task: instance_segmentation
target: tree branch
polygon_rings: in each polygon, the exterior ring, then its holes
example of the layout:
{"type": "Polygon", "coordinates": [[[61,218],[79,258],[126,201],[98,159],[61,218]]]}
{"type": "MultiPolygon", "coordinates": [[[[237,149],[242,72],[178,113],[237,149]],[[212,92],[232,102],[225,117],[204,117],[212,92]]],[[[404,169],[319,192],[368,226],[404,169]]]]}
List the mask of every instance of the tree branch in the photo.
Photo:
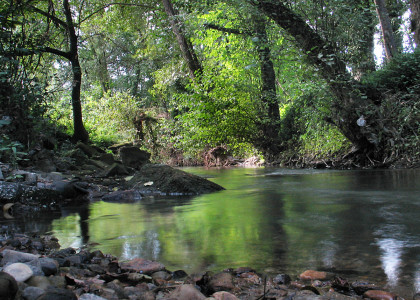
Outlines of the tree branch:
{"type": "Polygon", "coordinates": [[[95,11],[90,14],[86,17],[81,20],[80,19],[80,24],[89,19],[93,16],[106,8],[116,5],[125,6],[132,6],[145,8],[153,10],[157,9],[154,7],[146,5],[131,3],[126,3],[112,2],[114,3],[109,3],[99,8],[95,11]]]}
{"type": "Polygon", "coordinates": [[[32,6],[34,5],[29,5],[29,8],[38,13],[44,16],[53,20],[53,22],[57,24],[62,26],[63,28],[67,30],[68,28],[67,23],[51,14],[41,10],[39,8],[32,6]]]}
{"type": "Polygon", "coordinates": [[[251,33],[246,31],[242,31],[238,29],[232,28],[228,28],[211,23],[206,23],[205,22],[204,27],[208,29],[212,29],[223,32],[228,33],[243,35],[251,35],[251,33]]]}

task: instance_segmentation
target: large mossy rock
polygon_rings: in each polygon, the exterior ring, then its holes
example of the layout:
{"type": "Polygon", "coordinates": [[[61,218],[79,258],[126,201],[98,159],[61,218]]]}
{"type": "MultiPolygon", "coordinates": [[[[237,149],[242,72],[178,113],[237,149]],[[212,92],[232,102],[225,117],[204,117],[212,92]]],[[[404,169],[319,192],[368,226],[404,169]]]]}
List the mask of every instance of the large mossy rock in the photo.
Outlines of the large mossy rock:
{"type": "Polygon", "coordinates": [[[171,195],[195,195],[213,192],[223,190],[224,188],[217,184],[199,176],[188,173],[171,167],[166,165],[156,164],[145,164],[133,177],[128,183],[128,187],[143,190],[149,190],[152,192],[159,192],[171,195]]]}

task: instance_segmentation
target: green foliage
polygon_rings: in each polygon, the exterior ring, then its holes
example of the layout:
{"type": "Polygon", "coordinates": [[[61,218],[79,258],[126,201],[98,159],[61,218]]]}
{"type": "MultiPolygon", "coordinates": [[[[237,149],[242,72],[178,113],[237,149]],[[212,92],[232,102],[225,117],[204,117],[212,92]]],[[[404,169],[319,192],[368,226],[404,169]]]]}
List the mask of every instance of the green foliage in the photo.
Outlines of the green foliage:
{"type": "Polygon", "coordinates": [[[382,69],[364,78],[364,82],[367,84],[378,88],[385,92],[399,93],[400,92],[410,94],[420,94],[420,49],[418,49],[412,53],[404,53],[397,56],[382,69]]]}

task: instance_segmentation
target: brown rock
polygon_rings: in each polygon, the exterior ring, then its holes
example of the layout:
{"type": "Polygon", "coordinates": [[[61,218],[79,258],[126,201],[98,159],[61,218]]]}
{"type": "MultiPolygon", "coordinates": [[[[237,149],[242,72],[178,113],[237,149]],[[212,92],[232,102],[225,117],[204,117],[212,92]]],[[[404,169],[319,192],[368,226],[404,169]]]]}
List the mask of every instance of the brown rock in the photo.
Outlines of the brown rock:
{"type": "Polygon", "coordinates": [[[396,299],[396,295],[392,294],[392,293],[380,290],[369,290],[364,293],[364,297],[375,300],[392,300],[396,299]]]}
{"type": "Polygon", "coordinates": [[[207,298],[191,284],[185,284],[187,285],[182,285],[178,287],[173,291],[170,293],[166,299],[191,300],[203,300],[207,298]]]}
{"type": "Polygon", "coordinates": [[[215,292],[222,291],[231,291],[234,287],[233,280],[233,276],[229,273],[219,273],[213,276],[208,284],[208,286],[210,290],[215,292]]]}
{"type": "Polygon", "coordinates": [[[222,292],[216,292],[211,296],[217,300],[240,300],[236,296],[230,293],[225,291],[220,291],[222,292]]]}
{"type": "Polygon", "coordinates": [[[136,272],[145,274],[150,275],[153,273],[164,270],[165,266],[161,263],[148,260],[141,258],[135,258],[135,259],[125,262],[120,263],[120,267],[123,272],[136,272]]]}
{"type": "Polygon", "coordinates": [[[327,274],[326,272],[322,272],[311,270],[307,270],[300,274],[300,279],[305,280],[326,280],[327,278],[327,274]]]}

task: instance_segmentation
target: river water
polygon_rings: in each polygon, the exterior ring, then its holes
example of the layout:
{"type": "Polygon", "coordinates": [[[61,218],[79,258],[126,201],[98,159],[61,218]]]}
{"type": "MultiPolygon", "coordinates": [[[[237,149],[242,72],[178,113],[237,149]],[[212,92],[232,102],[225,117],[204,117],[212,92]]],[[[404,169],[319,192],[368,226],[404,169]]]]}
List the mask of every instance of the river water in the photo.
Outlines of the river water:
{"type": "Polygon", "coordinates": [[[163,199],[146,199],[136,203],[117,203],[95,202],[84,210],[70,209],[64,210],[57,217],[51,216],[45,221],[26,222],[27,231],[35,230],[52,232],[59,240],[62,247],[79,247],[88,244],[91,249],[98,249],[116,256],[123,260],[139,257],[160,261],[171,271],[182,269],[189,273],[205,270],[219,271],[231,267],[248,266],[269,274],[287,273],[293,277],[308,269],[331,271],[351,280],[357,279],[375,282],[407,298],[420,289],[420,170],[359,170],[355,171],[301,170],[258,168],[241,168],[219,169],[187,168],[186,171],[203,176],[225,187],[225,191],[195,197],[163,199]]]}

